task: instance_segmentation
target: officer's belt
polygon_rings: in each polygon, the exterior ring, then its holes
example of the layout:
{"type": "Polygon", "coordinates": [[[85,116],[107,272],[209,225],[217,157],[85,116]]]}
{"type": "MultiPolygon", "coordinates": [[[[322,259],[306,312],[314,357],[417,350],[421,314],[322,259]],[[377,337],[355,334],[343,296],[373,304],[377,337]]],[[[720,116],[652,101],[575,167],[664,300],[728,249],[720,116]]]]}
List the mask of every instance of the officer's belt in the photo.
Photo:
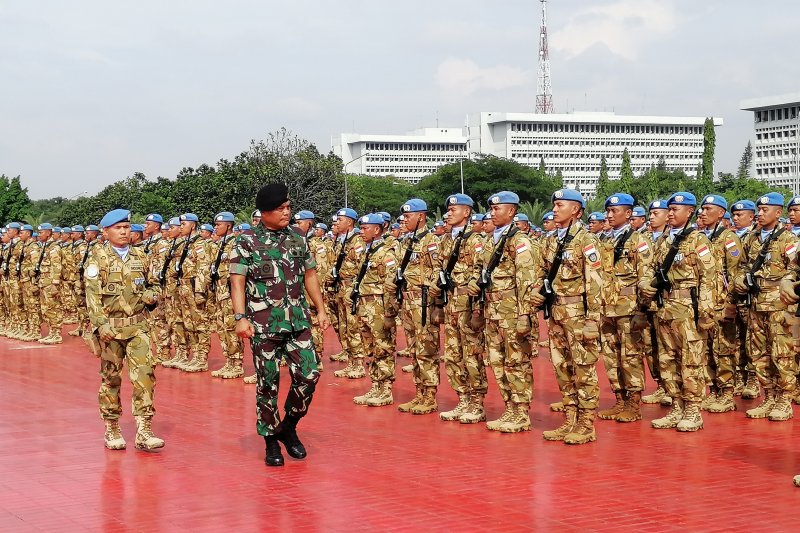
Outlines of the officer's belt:
{"type": "Polygon", "coordinates": [[[485,300],[488,302],[494,302],[502,300],[509,297],[516,297],[516,289],[507,289],[506,290],[487,292],[485,295],[485,300]]]}
{"type": "Polygon", "coordinates": [[[758,282],[758,286],[762,288],[780,287],[780,280],[767,280],[761,279],[759,278],[758,282]]]}
{"type": "Polygon", "coordinates": [[[383,300],[383,294],[376,294],[374,295],[359,295],[361,301],[369,302],[370,301],[383,300]]]}
{"type": "Polygon", "coordinates": [[[140,313],[131,317],[123,318],[108,318],[108,324],[113,328],[120,328],[129,326],[141,323],[146,321],[145,313],[140,313]]]}
{"type": "Polygon", "coordinates": [[[692,293],[691,289],[675,289],[669,292],[665,292],[663,296],[666,299],[673,300],[684,299],[688,299],[692,298],[692,293]]]}
{"type": "Polygon", "coordinates": [[[557,295],[555,304],[560,305],[567,305],[579,303],[583,303],[584,299],[583,295],[569,296],[563,296],[557,295]]]}
{"type": "Polygon", "coordinates": [[[635,284],[630,286],[623,287],[619,290],[618,294],[621,296],[628,296],[635,295],[636,293],[636,288],[635,284]]]}

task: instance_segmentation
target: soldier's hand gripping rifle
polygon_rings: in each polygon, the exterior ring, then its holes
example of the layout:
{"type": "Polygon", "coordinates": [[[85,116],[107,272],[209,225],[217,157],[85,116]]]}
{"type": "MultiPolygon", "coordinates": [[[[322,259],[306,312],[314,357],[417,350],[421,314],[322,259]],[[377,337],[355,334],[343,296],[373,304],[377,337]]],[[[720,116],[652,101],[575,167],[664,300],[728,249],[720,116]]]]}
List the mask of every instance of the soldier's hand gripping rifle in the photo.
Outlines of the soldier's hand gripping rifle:
{"type": "Polygon", "coordinates": [[[558,245],[555,252],[553,261],[544,280],[540,293],[545,299],[541,307],[545,319],[549,319],[552,314],[552,308],[556,299],[556,295],[553,287],[553,283],[563,261],[564,249],[570,244],[574,237],[570,233],[572,222],[569,223],[564,238],[558,241],[558,245]]]}

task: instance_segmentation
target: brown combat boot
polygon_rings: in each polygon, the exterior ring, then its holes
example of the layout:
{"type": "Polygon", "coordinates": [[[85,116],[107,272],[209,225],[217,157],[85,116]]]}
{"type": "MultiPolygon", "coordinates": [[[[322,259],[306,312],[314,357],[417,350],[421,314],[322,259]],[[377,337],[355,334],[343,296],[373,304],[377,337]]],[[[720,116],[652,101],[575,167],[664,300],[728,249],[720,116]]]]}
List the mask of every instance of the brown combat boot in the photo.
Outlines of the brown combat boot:
{"type": "Polygon", "coordinates": [[[147,450],[151,450],[163,447],[165,444],[164,440],[157,437],[153,434],[151,427],[151,418],[147,417],[136,417],[137,427],[137,432],[135,440],[135,447],[138,449],[147,450]]]}
{"type": "Polygon", "coordinates": [[[565,411],[565,407],[562,401],[558,402],[550,403],[549,407],[551,411],[556,412],[563,412],[565,411]]]}
{"type": "Polygon", "coordinates": [[[401,371],[405,373],[412,373],[413,371],[414,366],[413,364],[409,364],[401,367],[401,371]]]}
{"type": "Polygon", "coordinates": [[[678,431],[683,432],[692,432],[697,431],[703,428],[703,421],[701,411],[701,402],[685,402],[683,417],[676,426],[678,431]]]}
{"type": "Polygon", "coordinates": [[[717,392],[715,388],[711,388],[708,394],[700,403],[700,409],[704,411],[708,410],[709,407],[717,402],[718,400],[717,392]]]}
{"type": "Polygon", "coordinates": [[[387,380],[380,382],[378,392],[368,398],[366,404],[371,407],[376,407],[390,405],[393,403],[392,386],[392,382],[387,380]]]}
{"type": "Polygon", "coordinates": [[[776,393],[776,398],[772,409],[767,416],[770,421],[787,421],[793,417],[793,412],[791,398],[794,394],[781,391],[776,393]]]}
{"type": "Polygon", "coordinates": [[[470,424],[482,422],[486,420],[486,417],[484,407],[484,395],[482,394],[474,393],[470,395],[468,407],[464,411],[458,421],[463,424],[470,424]]]}
{"type": "Polygon", "coordinates": [[[748,418],[759,419],[768,417],[774,406],[775,402],[775,395],[773,389],[764,389],[764,398],[761,404],[756,407],[746,411],[746,415],[748,418]]]}
{"type": "Polygon", "coordinates": [[[486,423],[486,429],[494,431],[499,431],[502,426],[515,414],[513,402],[509,401],[510,402],[506,402],[505,410],[499,418],[486,423]]]}
{"type": "Polygon", "coordinates": [[[618,416],[622,413],[626,406],[625,393],[626,392],[623,391],[615,393],[616,402],[611,408],[597,412],[597,416],[601,419],[606,420],[616,420],[618,416]]]}
{"type": "Polygon", "coordinates": [[[106,448],[110,450],[122,450],[126,448],[126,443],[121,433],[121,430],[119,426],[118,420],[105,420],[105,426],[104,443],[106,448]]]}
{"type": "Polygon", "coordinates": [[[228,361],[228,369],[219,373],[218,377],[225,379],[235,379],[244,376],[243,363],[241,359],[236,359],[230,358],[228,361]]]}
{"type": "Polygon", "coordinates": [[[564,409],[564,422],[555,429],[552,429],[542,432],[542,437],[546,440],[553,440],[551,441],[562,440],[572,432],[572,428],[575,427],[575,423],[578,418],[578,408],[573,405],[567,405],[564,409]]]}
{"type": "Polygon", "coordinates": [[[398,410],[401,412],[410,412],[411,408],[415,406],[419,402],[422,400],[423,392],[424,387],[417,385],[416,389],[416,393],[414,397],[409,401],[398,405],[398,410]]]}
{"type": "Polygon", "coordinates": [[[616,417],[617,422],[626,423],[637,421],[642,418],[640,407],[641,397],[641,392],[628,392],[628,397],[626,401],[624,410],[616,417]]]}
{"type": "Polygon", "coordinates": [[[200,372],[204,372],[208,371],[208,354],[196,354],[190,362],[180,368],[186,372],[195,373],[200,372]]]}
{"type": "Polygon", "coordinates": [[[220,375],[224,372],[225,372],[229,371],[230,367],[230,359],[226,359],[225,363],[224,363],[223,367],[213,371],[209,374],[213,377],[220,377],[220,375]]]}
{"type": "Polygon", "coordinates": [[[79,327],[74,329],[69,332],[68,333],[69,336],[77,337],[83,335],[83,332],[81,328],[79,327]]]}
{"type": "Polygon", "coordinates": [[[760,385],[757,378],[756,374],[752,372],[748,372],[747,379],[741,394],[742,399],[754,399],[759,397],[760,393],[760,385]]]}
{"type": "Polygon", "coordinates": [[[718,394],[716,402],[708,407],[707,411],[711,413],[722,413],[736,410],[737,407],[734,401],[735,389],[733,388],[725,388],[718,394]]]}
{"type": "Polygon", "coordinates": [[[349,355],[344,351],[340,351],[339,353],[330,355],[329,357],[330,361],[335,362],[344,362],[349,360],[349,355]]]}
{"type": "Polygon", "coordinates": [[[363,359],[353,359],[352,364],[352,369],[346,373],[345,377],[349,379],[358,379],[362,378],[366,376],[365,367],[364,369],[363,359]]]}
{"type": "Polygon", "coordinates": [[[741,373],[739,371],[735,371],[734,378],[734,388],[733,390],[734,396],[741,396],[744,388],[744,380],[741,373]]]}
{"type": "Polygon", "coordinates": [[[664,417],[651,421],[651,426],[656,429],[675,429],[683,417],[683,400],[679,398],[674,398],[671,411],[664,417]]]}
{"type": "Polygon", "coordinates": [[[513,415],[504,423],[499,426],[498,431],[505,433],[513,433],[531,430],[531,423],[529,415],[529,404],[525,403],[513,403],[513,415]]]}
{"type": "Polygon", "coordinates": [[[422,399],[409,409],[411,413],[417,415],[429,414],[438,411],[438,406],[436,398],[437,387],[424,387],[422,399]]]}
{"type": "Polygon", "coordinates": [[[52,331],[45,336],[37,339],[37,341],[41,344],[50,344],[50,340],[52,339],[52,331]]]}
{"type": "Polygon", "coordinates": [[[371,387],[365,394],[357,396],[353,398],[353,402],[357,405],[367,405],[369,398],[370,398],[379,392],[380,387],[380,383],[376,381],[371,383],[371,387]]]}
{"type": "Polygon", "coordinates": [[[459,400],[456,406],[451,410],[439,413],[440,419],[444,421],[458,421],[462,415],[470,406],[470,398],[467,393],[459,394],[459,400]]]}
{"type": "Polygon", "coordinates": [[[591,409],[579,409],[577,421],[573,427],[571,432],[564,437],[565,444],[576,445],[585,444],[596,440],[596,434],[594,426],[595,410],[591,409]]]}

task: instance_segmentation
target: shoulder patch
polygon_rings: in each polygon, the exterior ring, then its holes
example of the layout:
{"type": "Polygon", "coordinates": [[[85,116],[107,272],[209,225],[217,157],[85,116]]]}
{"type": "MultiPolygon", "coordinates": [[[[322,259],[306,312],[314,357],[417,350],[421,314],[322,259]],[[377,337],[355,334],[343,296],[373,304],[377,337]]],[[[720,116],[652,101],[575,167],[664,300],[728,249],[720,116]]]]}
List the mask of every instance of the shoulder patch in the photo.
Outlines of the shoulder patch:
{"type": "Polygon", "coordinates": [[[643,253],[647,251],[649,248],[649,246],[646,240],[642,240],[638,246],[637,245],[637,250],[639,253],[643,253]]]}
{"type": "Polygon", "coordinates": [[[797,244],[795,243],[791,243],[785,247],[785,254],[788,255],[792,255],[796,253],[797,249],[797,244]]]}
{"type": "Polygon", "coordinates": [[[394,266],[396,263],[395,259],[392,257],[388,257],[385,261],[385,265],[390,268],[394,266]]]}
{"type": "Polygon", "coordinates": [[[99,273],[99,269],[98,265],[94,263],[90,263],[87,267],[85,273],[86,277],[89,279],[96,279],[99,273]]]}
{"type": "Polygon", "coordinates": [[[583,250],[584,255],[593,268],[596,268],[600,266],[600,256],[598,251],[594,244],[589,245],[584,247],[583,250]]]}
{"type": "Polygon", "coordinates": [[[707,245],[703,245],[696,249],[696,254],[700,257],[704,257],[706,255],[710,253],[710,251],[707,245]]]}
{"type": "Polygon", "coordinates": [[[478,241],[475,245],[474,248],[477,253],[482,253],[484,246],[482,241],[478,241]]]}
{"type": "Polygon", "coordinates": [[[736,246],[736,243],[732,238],[725,243],[725,248],[728,249],[732,248],[732,247],[736,246]]]}
{"type": "Polygon", "coordinates": [[[436,252],[437,248],[437,244],[434,242],[433,242],[429,244],[428,243],[427,250],[430,253],[436,252]]]}
{"type": "Polygon", "coordinates": [[[529,250],[530,248],[527,242],[522,242],[516,246],[516,250],[517,254],[520,254],[525,252],[529,250]]]}

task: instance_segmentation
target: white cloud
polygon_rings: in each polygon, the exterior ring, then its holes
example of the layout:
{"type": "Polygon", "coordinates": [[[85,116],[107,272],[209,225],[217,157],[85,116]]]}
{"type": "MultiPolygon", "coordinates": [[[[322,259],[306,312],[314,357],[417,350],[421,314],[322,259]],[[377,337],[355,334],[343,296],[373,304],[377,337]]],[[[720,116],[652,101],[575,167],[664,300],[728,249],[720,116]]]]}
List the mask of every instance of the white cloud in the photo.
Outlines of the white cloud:
{"type": "Polygon", "coordinates": [[[677,10],[666,2],[655,0],[618,0],[612,3],[596,5],[582,9],[572,16],[566,25],[553,33],[549,39],[551,47],[565,53],[568,58],[575,56],[595,45],[605,45],[612,53],[630,60],[636,60],[644,45],[661,38],[677,28],[679,20],[677,10]]]}
{"type": "Polygon", "coordinates": [[[437,84],[442,91],[453,96],[457,95],[466,96],[484,89],[498,90],[516,87],[531,83],[532,74],[519,68],[506,65],[499,65],[487,67],[481,67],[473,61],[468,59],[448,58],[439,64],[435,78],[437,84]]]}

